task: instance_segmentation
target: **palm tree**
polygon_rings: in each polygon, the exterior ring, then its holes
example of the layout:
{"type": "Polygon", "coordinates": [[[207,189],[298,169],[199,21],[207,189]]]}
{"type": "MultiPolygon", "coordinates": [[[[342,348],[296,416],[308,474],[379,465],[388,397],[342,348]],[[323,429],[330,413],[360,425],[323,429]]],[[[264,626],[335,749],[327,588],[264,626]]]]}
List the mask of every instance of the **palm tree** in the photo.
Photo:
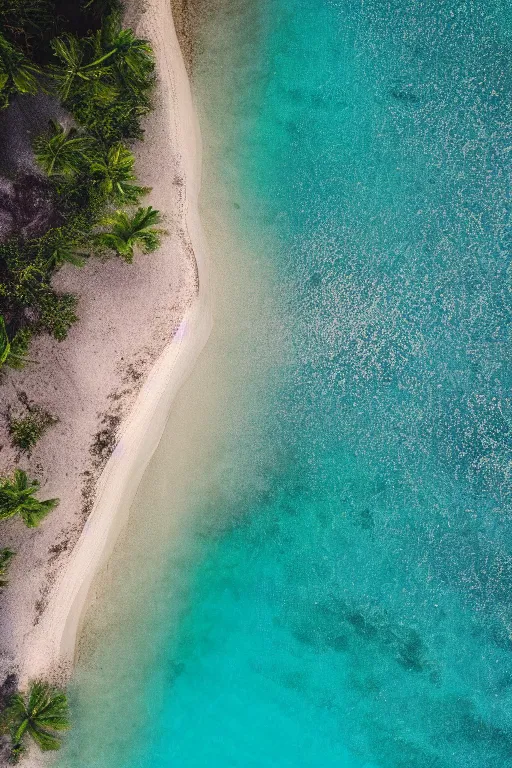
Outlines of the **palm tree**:
{"type": "Polygon", "coordinates": [[[21,48],[30,55],[34,48],[40,47],[46,36],[51,34],[57,20],[52,7],[54,3],[47,0],[0,0],[0,16],[3,30],[10,41],[21,48]]]}
{"type": "Polygon", "coordinates": [[[115,70],[124,86],[128,87],[137,92],[143,90],[152,84],[155,66],[152,48],[149,42],[143,39],[137,38],[131,29],[121,29],[114,19],[114,23],[106,24],[102,32],[103,44],[107,50],[115,51],[112,62],[115,70]]]}
{"type": "Polygon", "coordinates": [[[86,136],[81,136],[74,127],[66,131],[63,126],[51,119],[49,133],[37,137],[34,143],[35,158],[48,176],[60,175],[65,176],[73,176],[82,169],[87,158],[86,154],[91,145],[91,139],[86,136]]]}
{"type": "Polygon", "coordinates": [[[34,740],[43,751],[56,750],[60,748],[61,742],[58,732],[70,729],[69,713],[66,695],[44,682],[38,681],[30,683],[28,694],[17,693],[12,696],[4,715],[5,721],[10,731],[12,742],[12,756],[16,761],[24,750],[24,744],[27,734],[34,740]]]}
{"type": "Polygon", "coordinates": [[[150,206],[146,208],[139,207],[134,216],[129,216],[125,211],[116,211],[114,215],[108,218],[105,223],[111,225],[111,230],[97,235],[97,244],[113,250],[131,264],[133,260],[135,246],[145,253],[156,250],[160,244],[161,236],[166,231],[156,227],[161,221],[161,213],[150,206]]]}
{"type": "Polygon", "coordinates": [[[94,18],[98,19],[100,21],[110,15],[120,11],[122,8],[120,0],[86,0],[84,8],[92,14],[94,18]]]}
{"type": "Polygon", "coordinates": [[[12,340],[9,339],[4,318],[0,315],[0,369],[4,364],[12,368],[22,368],[27,361],[26,354],[29,336],[22,330],[17,333],[12,340]]]}
{"type": "Polygon", "coordinates": [[[29,481],[26,473],[22,470],[16,469],[12,478],[0,478],[0,520],[7,519],[19,514],[27,527],[37,527],[41,521],[58,503],[59,499],[52,499],[40,501],[34,497],[40,486],[37,480],[29,481]]]}
{"type": "Polygon", "coordinates": [[[5,364],[9,365],[9,360],[11,356],[11,348],[10,341],[8,336],[4,318],[0,316],[0,367],[5,364]]]}
{"type": "MultiPolygon", "coordinates": [[[[67,226],[55,227],[47,232],[42,239],[41,256],[44,261],[46,269],[52,271],[59,268],[66,262],[78,267],[84,266],[86,257],[89,253],[89,238],[86,229],[87,223],[78,218],[67,226]]],[[[89,219],[93,220],[93,214],[89,210],[88,215],[89,219]]]]}
{"type": "Polygon", "coordinates": [[[81,40],[69,33],[52,41],[51,45],[57,58],[60,60],[60,64],[52,68],[52,74],[58,83],[58,95],[64,103],[77,87],[96,83],[98,91],[107,101],[115,97],[117,90],[101,82],[100,78],[109,72],[107,61],[115,54],[113,50],[91,57],[91,40],[81,40]]]}
{"type": "Polygon", "coordinates": [[[6,577],[7,572],[10,562],[14,556],[14,552],[7,548],[0,549],[0,588],[4,587],[8,584],[6,577]]]}
{"type": "Polygon", "coordinates": [[[117,203],[136,203],[142,194],[149,190],[130,183],[136,179],[133,169],[135,159],[132,153],[120,143],[111,147],[103,154],[96,157],[90,164],[90,170],[92,177],[99,181],[100,190],[117,203]]]}
{"type": "Polygon", "coordinates": [[[87,236],[78,234],[71,236],[62,228],[55,230],[50,254],[46,264],[49,269],[57,269],[65,263],[69,263],[77,267],[83,267],[85,263],[86,252],[79,252],[79,249],[87,247],[87,236]]]}
{"type": "Polygon", "coordinates": [[[10,95],[14,93],[27,94],[33,94],[37,92],[38,88],[37,76],[40,72],[39,68],[28,60],[22,52],[10,43],[0,34],[0,107],[7,107],[9,102],[10,95]]]}

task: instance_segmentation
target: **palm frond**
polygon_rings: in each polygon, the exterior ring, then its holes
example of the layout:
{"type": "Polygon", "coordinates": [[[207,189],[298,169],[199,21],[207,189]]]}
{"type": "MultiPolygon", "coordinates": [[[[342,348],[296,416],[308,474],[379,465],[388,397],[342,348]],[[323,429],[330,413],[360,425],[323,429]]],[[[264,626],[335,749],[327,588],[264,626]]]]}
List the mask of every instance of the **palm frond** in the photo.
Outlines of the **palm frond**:
{"type": "Polygon", "coordinates": [[[51,74],[58,84],[58,94],[62,101],[66,102],[76,88],[83,87],[83,83],[99,78],[107,73],[109,68],[106,62],[114,54],[110,52],[97,56],[90,55],[94,49],[91,39],[82,40],[70,34],[66,34],[52,41],[51,45],[59,63],[51,68],[51,74]]]}
{"type": "Polygon", "coordinates": [[[0,588],[4,587],[8,584],[6,577],[9,565],[11,561],[15,554],[13,551],[7,548],[5,548],[0,550],[0,588]]]}
{"type": "Polygon", "coordinates": [[[58,499],[51,499],[43,501],[39,501],[35,499],[32,499],[24,504],[19,511],[20,516],[28,528],[36,528],[40,523],[49,513],[53,509],[58,505],[59,501],[58,499]]]}
{"type": "Polygon", "coordinates": [[[98,241],[106,247],[113,250],[129,262],[133,261],[134,251],[137,246],[144,254],[155,250],[160,246],[161,237],[166,231],[158,228],[162,218],[159,211],[149,206],[145,208],[141,207],[131,216],[124,211],[119,210],[105,219],[104,223],[110,227],[109,231],[98,235],[98,241]]]}
{"type": "Polygon", "coordinates": [[[38,77],[40,73],[39,67],[31,62],[24,54],[21,50],[6,40],[4,36],[0,34],[0,92],[2,93],[4,106],[7,106],[10,93],[31,94],[35,94],[39,89],[38,77]]]}
{"type": "Polygon", "coordinates": [[[4,318],[0,315],[0,369],[4,364],[10,367],[18,369],[23,367],[26,361],[26,354],[30,337],[30,332],[23,330],[18,331],[11,340],[9,338],[4,318]]]}
{"type": "Polygon", "coordinates": [[[66,262],[78,267],[84,266],[86,253],[81,253],[76,250],[85,245],[85,237],[71,239],[65,232],[61,232],[55,239],[47,264],[50,269],[54,269],[59,267],[66,262]]]}
{"type": "Polygon", "coordinates": [[[35,742],[36,742],[42,751],[51,751],[60,749],[61,743],[59,738],[44,730],[29,724],[27,731],[35,742]]]}
{"type": "Polygon", "coordinates": [[[141,196],[147,190],[132,183],[136,178],[133,170],[135,159],[133,153],[121,143],[116,143],[105,152],[96,156],[91,162],[90,171],[93,178],[97,180],[100,189],[104,194],[115,202],[122,203],[130,203],[137,202],[141,196]]]}
{"type": "Polygon", "coordinates": [[[10,343],[10,353],[5,363],[11,368],[16,369],[22,369],[27,362],[35,362],[33,361],[29,361],[27,355],[29,344],[32,334],[29,328],[22,328],[16,332],[10,343]]]}
{"type": "Polygon", "coordinates": [[[61,744],[58,733],[67,730],[70,726],[68,706],[65,694],[42,681],[35,681],[30,684],[28,694],[17,693],[11,699],[5,713],[5,720],[9,728],[13,744],[14,757],[17,751],[22,749],[27,735],[31,737],[43,751],[59,749],[61,744]]]}
{"type": "Polygon", "coordinates": [[[24,716],[27,712],[24,699],[20,693],[15,693],[11,698],[9,702],[8,713],[14,717],[19,716],[24,716]]]}
{"type": "Polygon", "coordinates": [[[7,362],[10,354],[10,343],[7,332],[5,323],[4,318],[0,316],[0,366],[7,362]]]}
{"type": "Polygon", "coordinates": [[[12,729],[11,734],[12,739],[15,744],[19,744],[22,740],[27,729],[29,724],[29,722],[26,716],[27,715],[23,715],[23,720],[19,723],[18,727],[12,729]]]}
{"type": "Polygon", "coordinates": [[[36,138],[34,145],[35,156],[38,163],[49,176],[57,175],[72,176],[76,174],[82,169],[87,158],[87,153],[91,146],[91,139],[87,136],[80,135],[76,129],[72,128],[66,131],[63,126],[51,119],[49,132],[36,138]]]}
{"type": "Polygon", "coordinates": [[[27,710],[32,715],[37,714],[46,704],[50,696],[51,690],[46,684],[41,681],[36,681],[30,686],[27,710]]]}
{"type": "Polygon", "coordinates": [[[0,479],[0,519],[7,519],[19,514],[22,519],[28,527],[36,527],[58,503],[58,499],[49,499],[42,502],[34,497],[39,488],[39,482],[35,480],[31,481],[23,470],[16,469],[12,477],[0,479]]]}

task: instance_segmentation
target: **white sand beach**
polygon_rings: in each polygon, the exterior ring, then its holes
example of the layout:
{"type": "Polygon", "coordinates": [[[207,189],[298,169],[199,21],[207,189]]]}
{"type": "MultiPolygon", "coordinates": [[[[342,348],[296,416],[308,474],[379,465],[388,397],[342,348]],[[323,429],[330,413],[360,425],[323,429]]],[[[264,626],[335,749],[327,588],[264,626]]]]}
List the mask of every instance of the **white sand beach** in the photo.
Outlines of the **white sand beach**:
{"type": "MultiPolygon", "coordinates": [[[[22,458],[20,465],[41,482],[41,498],[59,497],[60,504],[37,530],[28,531],[19,520],[4,524],[3,544],[18,552],[11,568],[9,588],[3,591],[0,606],[0,673],[17,672],[22,685],[29,679],[43,677],[63,681],[72,669],[77,636],[95,575],[108,556],[127,516],[135,491],[162,433],[176,392],[189,374],[209,335],[212,325],[206,247],[197,209],[201,172],[201,151],[199,131],[184,63],[177,39],[168,0],[151,0],[142,7],[128,7],[127,24],[152,43],[157,61],[158,82],[154,110],[145,123],[145,141],[135,146],[139,181],[153,189],[147,201],[164,213],[168,235],[157,253],[137,257],[132,266],[114,258],[105,263],[92,260],[81,270],[66,266],[58,275],[59,287],[79,294],[79,321],[61,344],[42,336],[36,340],[30,356],[38,362],[22,371],[10,371],[3,387],[4,407],[15,403],[20,392],[49,410],[60,420],[42,439],[29,459],[22,458]]],[[[12,472],[15,456],[2,425],[0,472],[12,472]]],[[[35,751],[25,764],[39,765],[35,751]]]]}

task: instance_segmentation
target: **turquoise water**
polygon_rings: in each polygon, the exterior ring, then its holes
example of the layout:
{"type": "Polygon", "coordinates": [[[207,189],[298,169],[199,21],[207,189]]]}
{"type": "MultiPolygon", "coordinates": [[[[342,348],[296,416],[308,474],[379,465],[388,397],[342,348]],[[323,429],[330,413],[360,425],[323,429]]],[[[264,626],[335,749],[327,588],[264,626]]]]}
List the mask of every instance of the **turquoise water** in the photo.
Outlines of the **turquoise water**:
{"type": "MultiPolygon", "coordinates": [[[[216,0],[201,25],[195,77],[206,145],[205,218],[218,183],[232,230],[250,253],[270,264],[279,307],[286,316],[286,354],[254,396],[259,404],[243,429],[236,413],[211,457],[203,458],[206,476],[188,487],[188,522],[176,536],[178,549],[160,549],[158,574],[144,579],[145,554],[132,561],[145,598],[97,623],[72,691],[78,723],[61,765],[97,768],[271,768],[505,768],[512,765],[512,590],[510,338],[510,184],[512,137],[512,15],[509,4],[498,0],[389,0],[216,0]]],[[[235,346],[248,362],[231,390],[234,401],[257,374],[260,348],[242,327],[235,346]]],[[[173,509],[173,483],[161,480],[162,459],[146,484],[161,484],[160,497],[173,509]]],[[[230,420],[230,395],[223,403],[223,420],[230,420]]],[[[144,516],[144,493],[136,509],[144,516]]]]}

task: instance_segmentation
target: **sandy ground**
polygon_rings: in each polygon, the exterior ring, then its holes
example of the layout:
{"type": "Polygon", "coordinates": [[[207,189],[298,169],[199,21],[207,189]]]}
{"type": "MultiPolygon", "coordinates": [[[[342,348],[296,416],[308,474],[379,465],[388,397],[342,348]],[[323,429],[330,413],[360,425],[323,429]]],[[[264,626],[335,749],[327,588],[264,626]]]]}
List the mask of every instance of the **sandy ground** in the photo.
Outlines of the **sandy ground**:
{"type": "MultiPolygon", "coordinates": [[[[136,146],[139,182],[153,188],[147,201],[164,212],[169,233],[158,253],[137,257],[131,266],[115,258],[103,263],[92,259],[83,269],[63,268],[56,281],[58,287],[78,294],[80,319],[64,342],[58,343],[44,336],[36,340],[29,353],[36,362],[22,371],[9,371],[1,390],[3,415],[18,402],[20,392],[48,410],[60,420],[41,440],[30,458],[21,457],[18,464],[41,482],[41,498],[60,497],[60,504],[37,530],[26,529],[20,521],[3,522],[0,544],[18,552],[10,568],[9,584],[0,599],[0,680],[14,670],[22,681],[43,675],[57,679],[69,673],[73,660],[75,643],[94,575],[107,556],[126,517],[138,483],[162,433],[174,395],[190,371],[209,334],[211,325],[205,243],[197,211],[201,158],[198,128],[185,68],[174,29],[168,0],[146,0],[142,9],[131,4],[126,22],[152,42],[157,60],[159,81],[155,97],[155,108],[145,125],[145,142],[136,146]]],[[[4,417],[0,429],[0,473],[10,473],[19,459],[9,443],[4,417]]],[[[35,750],[25,765],[40,764],[35,750]]]]}

